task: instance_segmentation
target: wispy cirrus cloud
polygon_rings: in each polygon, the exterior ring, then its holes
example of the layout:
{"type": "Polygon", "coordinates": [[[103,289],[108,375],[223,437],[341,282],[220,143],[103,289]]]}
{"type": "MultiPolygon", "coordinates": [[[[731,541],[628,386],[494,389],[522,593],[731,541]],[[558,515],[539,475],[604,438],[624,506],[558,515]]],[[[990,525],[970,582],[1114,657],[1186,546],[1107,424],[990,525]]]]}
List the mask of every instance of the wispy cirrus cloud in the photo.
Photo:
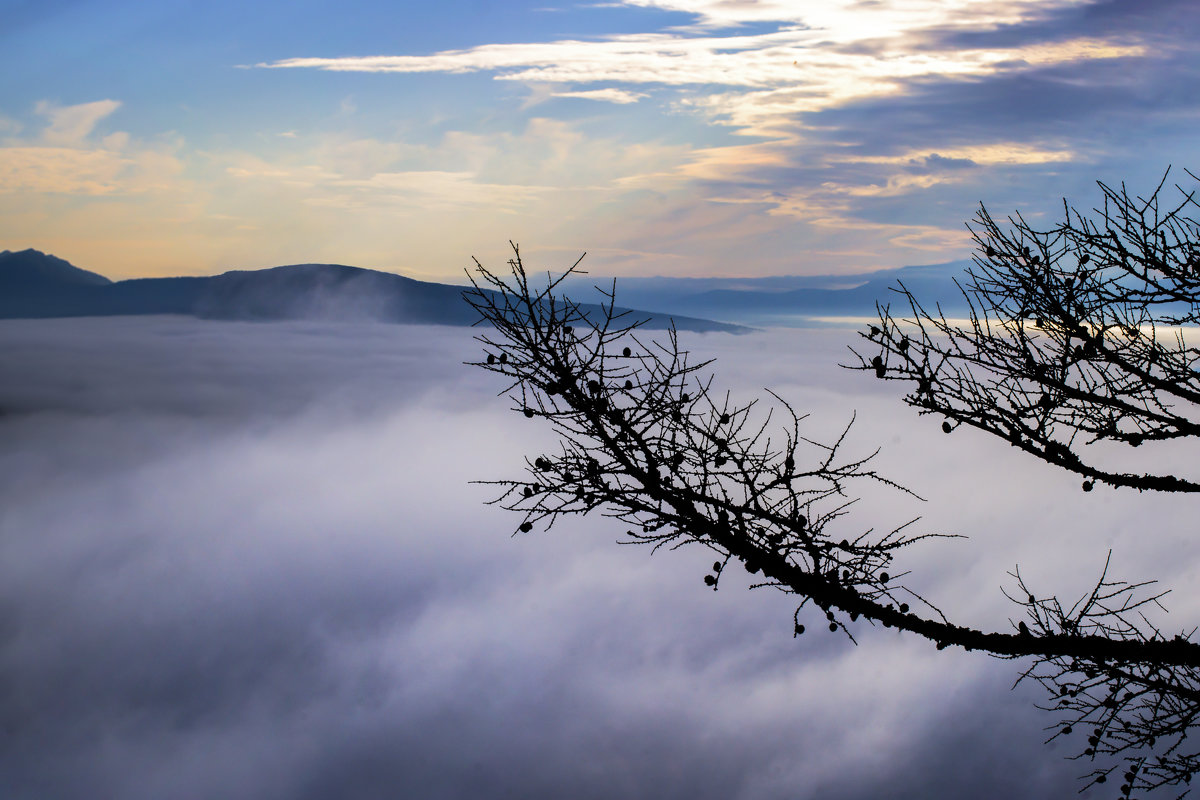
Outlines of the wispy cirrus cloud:
{"type": "Polygon", "coordinates": [[[607,88],[603,89],[560,92],[555,92],[550,96],[560,98],[572,98],[608,102],[619,104],[632,104],[649,96],[644,93],[635,92],[614,88],[607,88]]]}
{"type": "MultiPolygon", "coordinates": [[[[1143,55],[1143,46],[1097,37],[1003,48],[987,47],[932,51],[911,42],[878,43],[867,50],[848,49],[825,37],[826,30],[791,27],[757,35],[693,36],[660,33],[617,36],[592,41],[568,40],[540,43],[490,45],[423,56],[304,57],[259,64],[262,68],[285,69],[306,68],[337,72],[396,73],[449,73],[492,72],[497,80],[586,85],[604,83],[685,87],[737,87],[740,91],[715,93],[687,103],[752,134],[771,130],[770,121],[781,116],[824,109],[861,98],[901,91],[903,82],[925,77],[966,78],[1062,63],[1143,55]]],[[[611,87],[591,91],[596,99],[627,98],[629,91],[611,87]]]]}
{"type": "Polygon", "coordinates": [[[121,107],[120,101],[107,99],[62,107],[46,100],[38,102],[34,110],[36,115],[46,120],[46,124],[33,135],[0,140],[0,194],[31,193],[37,194],[108,195],[139,193],[167,188],[183,167],[168,147],[133,142],[126,132],[116,131],[104,136],[95,135],[97,126],[121,107]]]}
{"type": "Polygon", "coordinates": [[[1146,46],[1124,32],[1028,36],[1004,41],[993,38],[974,43],[953,39],[947,32],[989,32],[1001,26],[1030,25],[1056,11],[1086,6],[1091,0],[1059,0],[1055,2],[973,2],[969,0],[897,0],[866,4],[849,0],[821,3],[753,2],[730,3],[717,0],[626,0],[622,5],[685,12],[695,16],[696,27],[583,39],[491,44],[424,55],[389,55],[287,58],[258,64],[260,68],[382,73],[491,73],[498,80],[578,85],[615,84],[605,89],[587,89],[595,99],[629,97],[622,85],[659,85],[685,89],[727,87],[726,91],[685,94],[683,104],[750,134],[777,133],[780,121],[865,98],[900,93],[910,81],[968,79],[1035,69],[1057,64],[1145,56],[1146,46]],[[772,23],[766,31],[742,34],[737,28],[749,23],[772,23]]]}
{"type": "Polygon", "coordinates": [[[969,26],[989,26],[1013,24],[1056,8],[1086,5],[1091,0],[996,0],[988,3],[975,0],[891,0],[887,2],[863,2],[859,0],[828,0],[818,3],[805,3],[792,0],[752,0],[740,2],[724,0],[620,0],[622,5],[688,13],[696,16],[695,28],[719,28],[769,22],[794,22],[825,31],[833,41],[854,41],[866,38],[893,36],[908,31],[942,25],[969,26]]]}
{"type": "Polygon", "coordinates": [[[48,143],[69,145],[80,143],[88,137],[100,121],[115,112],[122,104],[118,101],[106,99],[97,101],[67,106],[59,106],[46,101],[41,101],[36,105],[35,112],[48,119],[50,123],[43,133],[43,137],[48,143]]]}

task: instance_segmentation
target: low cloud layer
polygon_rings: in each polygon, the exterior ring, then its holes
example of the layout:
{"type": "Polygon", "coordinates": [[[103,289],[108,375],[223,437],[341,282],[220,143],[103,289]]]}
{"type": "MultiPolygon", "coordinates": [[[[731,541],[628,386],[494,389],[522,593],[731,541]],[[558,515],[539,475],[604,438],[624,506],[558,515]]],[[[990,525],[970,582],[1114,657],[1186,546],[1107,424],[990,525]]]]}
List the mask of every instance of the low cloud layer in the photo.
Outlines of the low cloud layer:
{"type": "MultiPolygon", "coordinates": [[[[1034,689],[1008,690],[1018,665],[930,647],[887,631],[863,630],[858,648],[828,633],[792,639],[789,598],[734,580],[714,595],[701,581],[711,557],[700,549],[658,554],[611,544],[621,533],[603,520],[570,520],[551,532],[509,537],[517,519],[484,504],[490,490],[468,481],[511,476],[553,438],[538,423],[509,412],[490,376],[460,365],[478,351],[462,329],[307,323],[257,325],[156,318],[0,322],[0,725],[0,782],[7,798],[237,798],[516,797],[779,798],[1064,797],[1075,793],[1078,767],[1041,743],[1050,718],[1032,708],[1034,689]]],[[[1101,491],[1084,496],[1073,479],[1029,463],[1000,445],[964,434],[944,437],[933,420],[915,418],[884,385],[835,366],[851,336],[843,330],[692,337],[697,352],[718,356],[718,381],[744,393],[770,385],[811,415],[811,434],[833,433],[859,408],[853,447],[884,446],[879,465],[928,498],[927,504],[874,496],[850,522],[853,527],[896,524],[923,512],[929,529],[971,534],[970,540],[930,543],[911,555],[912,583],[965,623],[1002,627],[1013,612],[998,590],[1015,562],[1046,590],[1078,591],[1096,574],[1108,547],[1127,578],[1161,577],[1172,588],[1172,629],[1200,616],[1185,532],[1188,505],[1101,491]]]]}

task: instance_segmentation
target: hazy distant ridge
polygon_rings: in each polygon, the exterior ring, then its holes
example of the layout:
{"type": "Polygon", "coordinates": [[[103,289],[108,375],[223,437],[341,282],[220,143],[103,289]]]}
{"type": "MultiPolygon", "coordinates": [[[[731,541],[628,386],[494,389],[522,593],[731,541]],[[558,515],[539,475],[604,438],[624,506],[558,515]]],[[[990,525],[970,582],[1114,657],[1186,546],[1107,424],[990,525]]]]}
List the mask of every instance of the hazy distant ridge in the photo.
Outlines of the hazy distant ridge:
{"type": "MultiPolygon", "coordinates": [[[[179,314],[216,319],[255,320],[307,319],[377,321],[412,324],[472,325],[479,316],[462,298],[463,287],[411,279],[395,274],[336,264],[303,264],[248,271],[232,271],[209,277],[146,278],[113,282],[103,276],[80,269],[59,258],[30,249],[18,252],[0,251],[0,318],[46,318],[50,317],[179,314]]],[[[739,332],[744,327],[672,314],[636,311],[630,317],[647,319],[649,327],[665,327],[671,320],[683,330],[739,332]]],[[[600,307],[592,305],[584,309],[596,314],[600,307]]]]}

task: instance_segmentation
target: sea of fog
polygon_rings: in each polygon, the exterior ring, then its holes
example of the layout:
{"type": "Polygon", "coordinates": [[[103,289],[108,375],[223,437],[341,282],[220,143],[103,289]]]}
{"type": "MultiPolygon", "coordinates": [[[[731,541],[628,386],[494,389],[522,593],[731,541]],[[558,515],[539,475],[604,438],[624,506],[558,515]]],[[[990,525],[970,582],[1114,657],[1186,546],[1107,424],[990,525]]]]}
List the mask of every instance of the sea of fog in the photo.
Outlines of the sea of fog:
{"type": "MultiPolygon", "coordinates": [[[[699,548],[657,553],[613,543],[623,531],[602,518],[566,520],[552,531],[510,536],[520,519],[487,503],[492,490],[471,482],[519,475],[524,461],[555,442],[545,424],[512,412],[496,376],[461,364],[481,353],[469,329],[437,327],[299,323],[228,323],[157,317],[0,322],[0,791],[3,798],[226,798],[687,798],[1058,798],[1074,796],[1083,764],[1063,760],[1073,749],[1043,745],[1052,718],[1032,705],[1045,699],[1036,685],[1010,689],[1021,665],[934,646],[889,630],[856,627],[857,647],[813,619],[805,636],[793,639],[790,598],[730,573],[715,594],[702,582],[713,555],[699,548]]],[[[808,436],[829,439],[857,412],[849,447],[863,455],[881,446],[876,466],[926,499],[872,490],[846,522],[845,533],[889,529],[920,514],[920,529],[970,537],[926,542],[901,554],[907,581],[960,623],[1010,630],[1017,611],[1000,592],[1015,564],[1038,592],[1074,596],[1094,580],[1110,548],[1118,577],[1161,580],[1171,593],[1164,625],[1178,631],[1200,621],[1193,502],[1101,488],[1085,496],[1077,480],[966,429],[948,436],[900,402],[898,386],[838,367],[856,338],[851,328],[831,328],[682,336],[695,354],[715,357],[716,383],[747,399],[768,386],[805,413],[808,436]]]]}

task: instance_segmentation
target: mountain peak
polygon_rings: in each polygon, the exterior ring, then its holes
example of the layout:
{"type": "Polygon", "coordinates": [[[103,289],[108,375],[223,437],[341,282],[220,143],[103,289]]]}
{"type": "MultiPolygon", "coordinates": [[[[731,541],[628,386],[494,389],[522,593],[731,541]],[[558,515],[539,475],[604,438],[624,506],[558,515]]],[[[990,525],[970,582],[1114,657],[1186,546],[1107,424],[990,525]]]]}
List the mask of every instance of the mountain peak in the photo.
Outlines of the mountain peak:
{"type": "Polygon", "coordinates": [[[0,286],[8,289],[19,288],[31,288],[48,289],[68,287],[109,285],[111,281],[106,277],[76,267],[65,260],[31,248],[20,251],[3,250],[0,254],[0,286]]]}

